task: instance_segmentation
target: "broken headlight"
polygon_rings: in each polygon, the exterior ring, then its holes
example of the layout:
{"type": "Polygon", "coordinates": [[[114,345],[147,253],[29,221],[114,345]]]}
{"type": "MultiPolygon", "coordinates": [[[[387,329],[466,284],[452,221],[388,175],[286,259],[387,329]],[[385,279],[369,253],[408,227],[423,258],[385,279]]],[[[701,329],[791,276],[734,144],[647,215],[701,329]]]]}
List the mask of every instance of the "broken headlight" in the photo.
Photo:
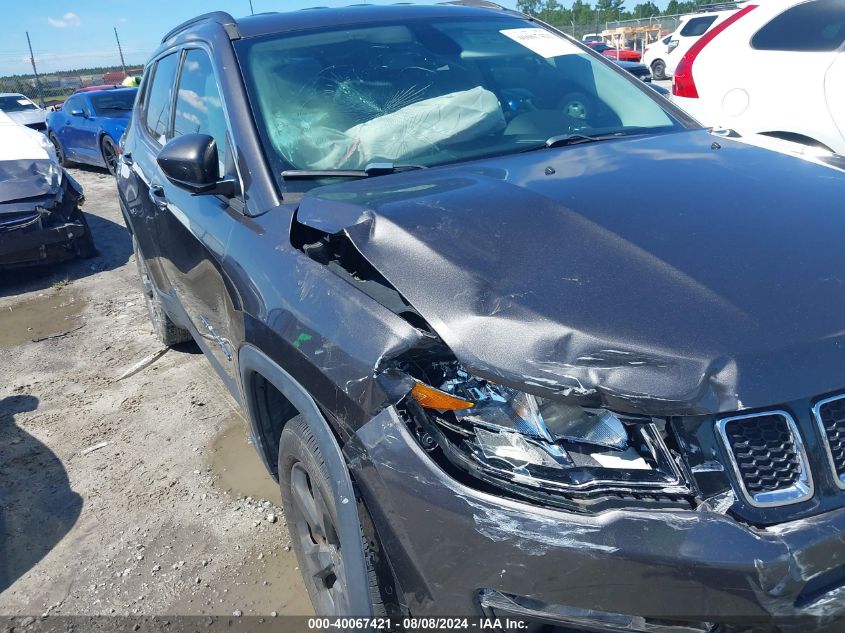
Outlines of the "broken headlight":
{"type": "Polygon", "coordinates": [[[689,492],[665,440],[667,432],[665,420],[648,417],[624,415],[600,408],[591,408],[555,399],[540,397],[475,376],[453,365],[437,371],[437,388],[418,380],[410,393],[426,423],[421,433],[433,435],[433,441],[423,441],[423,447],[440,446],[451,462],[490,482],[507,482],[541,489],[546,492],[588,492],[598,489],[630,490],[642,489],[680,494],[689,492]]]}

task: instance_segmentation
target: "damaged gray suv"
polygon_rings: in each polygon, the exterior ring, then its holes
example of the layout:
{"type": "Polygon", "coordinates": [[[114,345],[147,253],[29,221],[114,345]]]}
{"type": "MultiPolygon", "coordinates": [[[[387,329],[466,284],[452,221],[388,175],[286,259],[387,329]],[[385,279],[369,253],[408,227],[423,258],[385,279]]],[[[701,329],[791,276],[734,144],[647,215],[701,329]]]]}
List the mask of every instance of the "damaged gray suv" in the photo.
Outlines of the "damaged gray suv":
{"type": "Polygon", "coordinates": [[[335,615],[515,617],[539,630],[679,632],[838,629],[845,599],[845,170],[835,155],[798,158],[756,147],[751,139],[706,129],[601,55],[531,18],[480,1],[427,6],[359,6],[258,15],[237,20],[222,12],[201,16],[169,32],[147,66],[117,171],[121,205],[130,229],[154,328],[166,345],[194,338],[246,413],[253,442],[281,488],[294,548],[316,612],[335,615]],[[661,191],[647,189],[660,172],[661,191]]]}

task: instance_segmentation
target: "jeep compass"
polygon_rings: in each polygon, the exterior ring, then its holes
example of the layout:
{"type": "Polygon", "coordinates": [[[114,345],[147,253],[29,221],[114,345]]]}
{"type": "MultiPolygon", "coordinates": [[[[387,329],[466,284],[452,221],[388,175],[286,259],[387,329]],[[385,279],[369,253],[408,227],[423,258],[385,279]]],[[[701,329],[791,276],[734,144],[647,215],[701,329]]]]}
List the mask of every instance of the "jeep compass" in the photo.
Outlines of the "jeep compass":
{"type": "Polygon", "coordinates": [[[203,15],[168,32],[147,65],[118,163],[117,182],[155,332],[168,346],[193,337],[246,414],[253,443],[280,487],[292,541],[315,611],[329,615],[517,617],[543,631],[725,632],[757,627],[835,627],[845,601],[845,170],[836,155],[798,158],[756,147],[749,139],[703,128],[654,91],[593,50],[531,17],[478,0],[433,5],[356,6],[263,14],[236,20],[224,12],[203,15]],[[648,188],[661,173],[661,191],[648,188]]]}

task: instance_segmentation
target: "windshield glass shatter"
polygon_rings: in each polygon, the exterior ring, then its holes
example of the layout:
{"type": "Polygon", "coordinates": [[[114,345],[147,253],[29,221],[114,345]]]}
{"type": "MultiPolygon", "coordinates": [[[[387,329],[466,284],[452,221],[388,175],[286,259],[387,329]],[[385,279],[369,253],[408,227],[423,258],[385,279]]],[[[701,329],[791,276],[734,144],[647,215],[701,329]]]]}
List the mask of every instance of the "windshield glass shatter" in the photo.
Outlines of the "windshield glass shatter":
{"type": "Polygon", "coordinates": [[[564,37],[519,18],[512,16],[482,20],[439,20],[273,35],[237,43],[260,131],[268,144],[277,174],[291,170],[361,170],[374,161],[432,166],[518,152],[544,144],[548,138],[574,134],[592,137],[665,132],[681,128],[651,95],[632,80],[577,44],[564,37]]]}

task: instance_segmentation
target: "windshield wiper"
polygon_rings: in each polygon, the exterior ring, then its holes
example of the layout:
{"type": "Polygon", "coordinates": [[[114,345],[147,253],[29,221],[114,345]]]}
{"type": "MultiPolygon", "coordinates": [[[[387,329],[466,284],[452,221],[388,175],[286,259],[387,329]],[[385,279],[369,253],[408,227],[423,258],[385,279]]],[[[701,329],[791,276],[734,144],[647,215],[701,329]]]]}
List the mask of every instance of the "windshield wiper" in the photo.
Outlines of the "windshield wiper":
{"type": "Polygon", "coordinates": [[[370,163],[362,170],[344,170],[340,169],[312,170],[308,169],[304,170],[285,170],[280,175],[285,179],[309,179],[332,178],[362,178],[378,176],[396,173],[403,171],[419,169],[425,169],[426,167],[422,165],[417,165],[405,164],[395,165],[392,163],[387,162],[385,163],[370,163]]]}
{"type": "Polygon", "coordinates": [[[541,149],[555,148],[579,144],[589,143],[627,136],[626,132],[615,132],[611,133],[596,135],[590,135],[579,133],[573,133],[553,136],[549,138],[541,145],[533,146],[522,151],[524,152],[535,151],[541,149]]]}

